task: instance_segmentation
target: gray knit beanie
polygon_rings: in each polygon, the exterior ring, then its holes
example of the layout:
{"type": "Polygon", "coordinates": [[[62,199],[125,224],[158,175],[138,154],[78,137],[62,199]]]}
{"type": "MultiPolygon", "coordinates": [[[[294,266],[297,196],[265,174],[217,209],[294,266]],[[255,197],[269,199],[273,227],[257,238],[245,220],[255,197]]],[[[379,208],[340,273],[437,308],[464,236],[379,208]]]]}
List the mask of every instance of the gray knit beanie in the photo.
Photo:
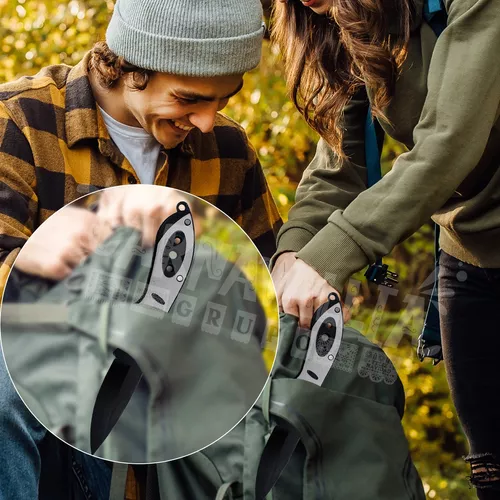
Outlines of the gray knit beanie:
{"type": "Polygon", "coordinates": [[[264,30],[260,0],[117,0],[106,35],[107,44],[114,53],[125,58],[128,62],[144,69],[186,76],[215,76],[235,74],[241,74],[254,68],[259,64],[264,30]]]}

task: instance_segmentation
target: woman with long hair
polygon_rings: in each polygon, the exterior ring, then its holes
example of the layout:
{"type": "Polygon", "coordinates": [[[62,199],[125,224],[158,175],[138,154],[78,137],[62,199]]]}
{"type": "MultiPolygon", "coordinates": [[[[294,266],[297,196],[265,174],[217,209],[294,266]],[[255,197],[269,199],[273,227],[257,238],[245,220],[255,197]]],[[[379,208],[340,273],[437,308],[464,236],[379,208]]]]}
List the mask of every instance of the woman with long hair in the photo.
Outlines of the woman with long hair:
{"type": "Polygon", "coordinates": [[[500,380],[497,357],[500,352],[500,156],[500,2],[493,0],[444,0],[448,23],[439,37],[424,19],[424,0],[278,0],[274,7],[272,37],[282,50],[288,87],[293,100],[309,124],[321,135],[315,157],[305,172],[296,192],[296,203],[280,233],[272,270],[282,310],[300,317],[301,326],[308,326],[314,309],[333,291],[341,292],[350,276],[390,252],[394,246],[414,232],[431,217],[440,227],[439,290],[445,290],[439,301],[444,359],[452,397],[470,445],[471,480],[480,499],[500,499],[500,380]],[[368,188],[365,151],[365,123],[370,112],[378,129],[406,145],[409,150],[398,157],[388,175],[368,188]]]}

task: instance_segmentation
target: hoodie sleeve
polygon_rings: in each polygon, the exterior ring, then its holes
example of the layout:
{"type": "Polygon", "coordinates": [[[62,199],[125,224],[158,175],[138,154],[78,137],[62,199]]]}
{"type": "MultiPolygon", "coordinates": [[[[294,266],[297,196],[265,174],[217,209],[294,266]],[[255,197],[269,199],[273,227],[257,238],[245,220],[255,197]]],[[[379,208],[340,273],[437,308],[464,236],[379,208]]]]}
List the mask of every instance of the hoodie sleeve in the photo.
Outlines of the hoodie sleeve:
{"type": "Polygon", "coordinates": [[[278,236],[278,251],[273,258],[273,262],[281,253],[289,251],[299,252],[328,222],[328,218],[334,210],[344,209],[366,188],[367,178],[365,164],[365,123],[368,110],[368,99],[364,87],[351,100],[345,109],[343,119],[345,130],[343,145],[347,160],[341,161],[322,138],[318,143],[316,153],[313,159],[304,172],[302,179],[297,189],[295,203],[289,213],[288,222],[284,224],[278,236]]]}

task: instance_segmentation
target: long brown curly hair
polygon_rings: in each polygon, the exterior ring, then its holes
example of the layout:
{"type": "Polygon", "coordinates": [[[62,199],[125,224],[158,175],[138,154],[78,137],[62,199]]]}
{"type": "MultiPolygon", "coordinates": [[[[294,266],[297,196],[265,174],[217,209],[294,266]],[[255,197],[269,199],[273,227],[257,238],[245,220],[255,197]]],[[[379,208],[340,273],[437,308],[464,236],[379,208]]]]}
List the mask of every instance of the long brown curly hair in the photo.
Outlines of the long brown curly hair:
{"type": "Polygon", "coordinates": [[[135,90],[144,90],[148,84],[151,77],[154,73],[153,71],[141,68],[129,63],[122,57],[115,54],[104,41],[96,43],[91,50],[90,57],[88,63],[88,69],[96,75],[100,85],[106,88],[111,88],[115,87],[120,79],[126,74],[131,74],[132,77],[129,86],[135,90]]]}
{"type": "Polygon", "coordinates": [[[335,0],[327,16],[316,14],[298,0],[288,0],[285,4],[275,0],[272,16],[271,38],[280,48],[284,61],[288,89],[295,104],[310,125],[328,142],[339,158],[345,158],[342,146],[343,134],[342,121],[344,108],[356,91],[365,86],[373,90],[372,115],[385,120],[384,111],[393,96],[397,76],[406,57],[413,7],[412,0],[335,0]],[[388,18],[398,19],[397,35],[389,34],[388,18]]]}

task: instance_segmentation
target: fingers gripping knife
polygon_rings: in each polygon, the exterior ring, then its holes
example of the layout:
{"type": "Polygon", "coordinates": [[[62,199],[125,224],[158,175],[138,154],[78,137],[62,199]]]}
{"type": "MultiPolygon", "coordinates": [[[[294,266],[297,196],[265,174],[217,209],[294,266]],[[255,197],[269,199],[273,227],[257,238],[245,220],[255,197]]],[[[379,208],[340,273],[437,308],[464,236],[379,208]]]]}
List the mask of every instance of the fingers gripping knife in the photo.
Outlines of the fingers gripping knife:
{"type": "MultiPolygon", "coordinates": [[[[144,293],[136,303],[151,307],[168,314],[185,281],[193,260],[195,239],[193,219],[188,204],[180,201],[177,205],[177,211],[166,219],[161,225],[157,233],[151,267],[144,293]]],[[[95,453],[110,433],[125,409],[142,377],[142,372],[136,362],[126,353],[120,349],[116,349],[113,353],[115,357],[104,379],[95,401],[91,423],[91,433],[90,437],[91,453],[95,453]]]]}
{"type": "MultiPolygon", "coordinates": [[[[335,293],[330,293],[328,302],[319,307],[315,312],[311,324],[311,332],[305,361],[302,369],[297,378],[321,386],[333,365],[341,344],[343,329],[342,307],[339,299],[335,293]]],[[[263,500],[277,482],[300,440],[300,435],[295,429],[278,424],[273,430],[267,442],[262,454],[258,469],[256,481],[256,500],[263,500]]]]}

